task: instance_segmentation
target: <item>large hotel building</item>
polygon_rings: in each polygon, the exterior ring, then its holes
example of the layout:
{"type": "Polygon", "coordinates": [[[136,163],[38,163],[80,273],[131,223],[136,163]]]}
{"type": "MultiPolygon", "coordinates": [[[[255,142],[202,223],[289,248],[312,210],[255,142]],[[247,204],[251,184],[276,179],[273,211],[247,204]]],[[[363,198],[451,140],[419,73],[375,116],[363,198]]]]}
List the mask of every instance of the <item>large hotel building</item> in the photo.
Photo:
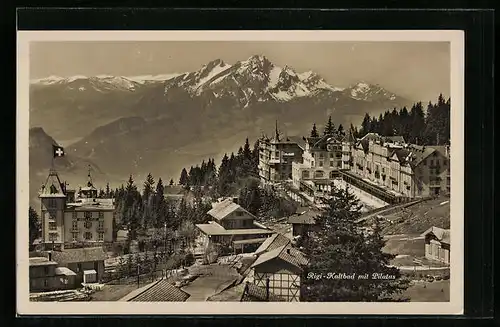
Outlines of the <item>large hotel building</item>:
{"type": "Polygon", "coordinates": [[[384,137],[374,133],[370,133],[357,140],[350,135],[328,135],[306,138],[288,137],[282,141],[277,133],[273,139],[263,138],[259,139],[259,172],[262,182],[288,185],[290,189],[305,193],[313,198],[320,197],[330,190],[333,181],[339,179],[389,203],[406,201],[410,199],[436,196],[450,191],[450,155],[449,146],[421,146],[406,143],[403,137],[399,136],[384,137]]]}
{"type": "Polygon", "coordinates": [[[113,199],[98,198],[98,191],[94,186],[89,172],[87,184],[78,190],[67,189],[67,183],[62,183],[56,171],[51,169],[46,181],[39,193],[41,204],[42,242],[45,250],[81,247],[100,246],[113,241],[113,217],[115,210],[113,199]]]}

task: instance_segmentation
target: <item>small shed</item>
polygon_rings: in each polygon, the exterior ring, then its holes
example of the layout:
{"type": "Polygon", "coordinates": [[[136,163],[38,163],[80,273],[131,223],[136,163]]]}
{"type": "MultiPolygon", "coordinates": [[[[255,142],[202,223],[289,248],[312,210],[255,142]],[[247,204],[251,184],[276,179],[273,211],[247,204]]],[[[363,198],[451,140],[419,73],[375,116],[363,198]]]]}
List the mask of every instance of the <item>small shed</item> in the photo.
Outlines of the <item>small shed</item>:
{"type": "Polygon", "coordinates": [[[292,224],[292,236],[301,236],[305,235],[310,231],[312,231],[316,223],[316,218],[319,214],[319,212],[315,210],[311,209],[306,209],[302,211],[297,211],[297,213],[293,215],[288,218],[288,223],[292,224]]]}
{"type": "Polygon", "coordinates": [[[425,237],[425,257],[430,260],[434,260],[442,262],[446,264],[450,264],[450,230],[437,227],[433,226],[420,235],[425,237]]]}
{"type": "Polygon", "coordinates": [[[92,269],[93,270],[84,270],[83,275],[83,282],[86,284],[92,283],[96,283],[97,281],[97,273],[96,271],[92,269]]]}

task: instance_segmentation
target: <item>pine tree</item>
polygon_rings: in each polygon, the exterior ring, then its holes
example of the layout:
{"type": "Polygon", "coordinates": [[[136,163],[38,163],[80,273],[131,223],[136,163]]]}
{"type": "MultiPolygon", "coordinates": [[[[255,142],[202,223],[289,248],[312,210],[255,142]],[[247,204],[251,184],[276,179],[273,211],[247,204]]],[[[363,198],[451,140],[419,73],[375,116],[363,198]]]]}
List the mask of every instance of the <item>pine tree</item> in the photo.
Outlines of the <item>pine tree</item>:
{"type": "Polygon", "coordinates": [[[248,184],[241,189],[239,195],[240,205],[251,213],[255,215],[259,214],[259,209],[261,206],[261,197],[258,180],[252,179],[248,184]]]}
{"type": "Polygon", "coordinates": [[[110,198],[111,197],[111,193],[109,183],[109,181],[106,185],[105,196],[106,198],[110,198]]]}
{"type": "Polygon", "coordinates": [[[224,155],[221,162],[218,173],[218,193],[222,196],[227,195],[229,191],[230,187],[230,165],[229,158],[226,153],[224,155]]]}
{"type": "Polygon", "coordinates": [[[181,185],[186,186],[188,182],[188,173],[186,169],[184,167],[183,169],[180,176],[179,183],[181,185]]]}
{"type": "Polygon", "coordinates": [[[123,211],[122,213],[123,221],[128,227],[130,239],[134,240],[136,236],[138,228],[140,227],[141,207],[141,201],[142,203],[141,195],[138,191],[132,176],[131,174],[124,191],[124,201],[122,209],[123,211]]]}
{"type": "Polygon", "coordinates": [[[32,251],[34,247],[33,243],[40,235],[40,230],[41,226],[39,217],[36,211],[30,206],[29,209],[29,250],[32,251]]]}
{"type": "Polygon", "coordinates": [[[314,138],[315,137],[319,137],[319,136],[316,125],[314,122],[310,135],[310,136],[314,138]]]}
{"type": "Polygon", "coordinates": [[[371,118],[368,113],[366,113],[362,122],[361,129],[359,132],[359,137],[362,137],[368,133],[372,130],[372,126],[371,125],[372,121],[371,118]]]}
{"type": "Polygon", "coordinates": [[[342,124],[340,124],[338,128],[337,133],[340,136],[345,136],[344,128],[342,124]]]}
{"type": "Polygon", "coordinates": [[[174,181],[172,178],[169,183],[170,186],[173,186],[174,185],[174,181]]]}
{"type": "MultiPolygon", "coordinates": [[[[324,131],[324,135],[332,135],[336,133],[336,130],[334,124],[332,123],[332,119],[330,115],[329,118],[325,126],[324,131]]],[[[311,137],[314,137],[312,134],[311,135],[311,137]]]]}
{"type": "Polygon", "coordinates": [[[166,221],[167,215],[167,205],[164,194],[165,193],[163,183],[161,178],[159,178],[157,183],[156,188],[153,199],[154,226],[157,228],[161,228],[166,221]]]}
{"type": "Polygon", "coordinates": [[[356,227],[355,220],[360,217],[360,206],[355,196],[347,189],[338,189],[333,187],[332,196],[324,213],[317,218],[318,229],[313,231],[309,241],[304,244],[304,251],[310,260],[308,265],[304,267],[301,301],[322,302],[359,302],[388,301],[402,292],[409,286],[408,280],[402,278],[398,269],[387,265],[393,256],[382,252],[384,242],[380,234],[380,230],[375,228],[372,235],[366,236],[356,227]],[[313,273],[326,275],[339,272],[348,275],[354,274],[355,280],[324,277],[320,279],[309,278],[313,273]],[[382,274],[386,276],[394,276],[394,279],[386,279],[376,278],[376,274],[382,274]],[[359,279],[358,275],[368,274],[366,279],[359,279]]]}

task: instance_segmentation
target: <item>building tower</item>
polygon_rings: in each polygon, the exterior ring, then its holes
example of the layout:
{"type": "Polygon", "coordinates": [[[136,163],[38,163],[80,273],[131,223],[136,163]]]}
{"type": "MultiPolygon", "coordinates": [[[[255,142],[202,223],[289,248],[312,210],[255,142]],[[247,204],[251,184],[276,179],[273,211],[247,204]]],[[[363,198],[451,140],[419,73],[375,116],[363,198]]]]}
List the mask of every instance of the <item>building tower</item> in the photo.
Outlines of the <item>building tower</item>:
{"type": "Polygon", "coordinates": [[[88,176],[88,180],[86,186],[80,189],[79,194],[79,198],[90,199],[96,199],[98,196],[98,190],[94,187],[91,174],[91,169],[89,165],[88,176]]]}
{"type": "Polygon", "coordinates": [[[59,248],[60,249],[64,247],[64,213],[66,205],[66,200],[65,185],[61,182],[57,173],[54,169],[51,169],[44,185],[42,185],[39,195],[41,202],[42,244],[46,250],[59,248]]]}

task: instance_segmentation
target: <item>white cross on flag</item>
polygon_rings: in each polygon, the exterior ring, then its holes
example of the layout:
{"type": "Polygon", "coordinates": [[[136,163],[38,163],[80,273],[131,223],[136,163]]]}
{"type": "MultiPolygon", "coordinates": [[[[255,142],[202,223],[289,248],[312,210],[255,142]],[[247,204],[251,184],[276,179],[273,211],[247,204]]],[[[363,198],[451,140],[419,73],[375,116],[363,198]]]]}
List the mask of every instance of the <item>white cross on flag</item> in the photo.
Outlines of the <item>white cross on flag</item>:
{"type": "Polygon", "coordinates": [[[53,156],[54,158],[61,157],[65,155],[64,148],[60,146],[54,145],[53,146],[53,156]]]}

